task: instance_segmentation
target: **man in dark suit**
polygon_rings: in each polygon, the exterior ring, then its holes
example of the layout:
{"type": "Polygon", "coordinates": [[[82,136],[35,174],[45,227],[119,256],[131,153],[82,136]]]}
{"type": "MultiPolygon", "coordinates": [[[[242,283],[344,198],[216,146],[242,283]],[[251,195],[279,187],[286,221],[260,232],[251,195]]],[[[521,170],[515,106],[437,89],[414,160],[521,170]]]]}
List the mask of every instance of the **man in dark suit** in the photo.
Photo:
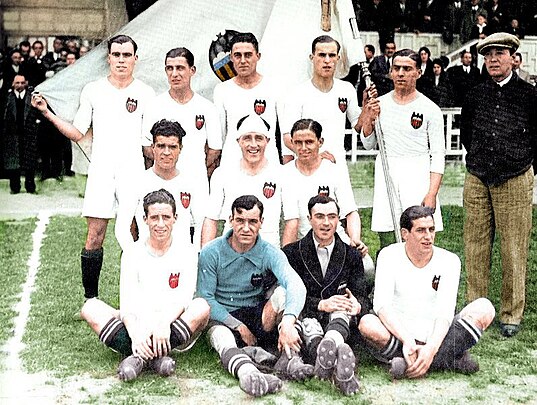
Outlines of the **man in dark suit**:
{"type": "Polygon", "coordinates": [[[461,65],[454,66],[447,70],[449,80],[453,87],[455,106],[461,107],[468,91],[481,82],[481,77],[479,69],[472,65],[472,55],[470,51],[463,51],[461,54],[461,65]]]}
{"type": "Polygon", "coordinates": [[[373,82],[375,83],[378,93],[378,97],[393,90],[393,82],[390,76],[390,70],[396,48],[396,46],[392,39],[385,44],[383,55],[376,56],[371,62],[369,66],[373,82]]]}
{"type": "Polygon", "coordinates": [[[305,336],[306,351],[311,362],[315,362],[315,374],[322,379],[331,379],[344,395],[351,395],[359,389],[358,381],[354,375],[355,357],[351,348],[346,342],[357,337],[357,318],[369,311],[370,304],[361,255],[358,250],[344,243],[336,233],[339,216],[339,207],[333,198],[317,194],[308,201],[309,220],[312,228],[304,238],[282,248],[290,264],[302,279],[307,290],[306,301],[302,314],[305,336]]]}
{"type": "Polygon", "coordinates": [[[3,142],[4,162],[4,167],[9,175],[11,193],[16,194],[20,192],[21,186],[20,177],[23,170],[25,177],[25,188],[28,193],[35,193],[36,189],[35,180],[35,172],[37,165],[37,115],[31,104],[31,90],[27,88],[27,82],[24,75],[16,75],[13,80],[13,90],[8,94],[4,118],[3,142]]]}
{"type": "Polygon", "coordinates": [[[43,53],[44,49],[44,45],[42,41],[38,40],[32,44],[32,49],[35,54],[25,62],[25,66],[27,75],[27,79],[30,86],[34,87],[38,85],[43,82],[46,78],[46,71],[48,70],[48,66],[47,61],[44,57],[43,53]]]}

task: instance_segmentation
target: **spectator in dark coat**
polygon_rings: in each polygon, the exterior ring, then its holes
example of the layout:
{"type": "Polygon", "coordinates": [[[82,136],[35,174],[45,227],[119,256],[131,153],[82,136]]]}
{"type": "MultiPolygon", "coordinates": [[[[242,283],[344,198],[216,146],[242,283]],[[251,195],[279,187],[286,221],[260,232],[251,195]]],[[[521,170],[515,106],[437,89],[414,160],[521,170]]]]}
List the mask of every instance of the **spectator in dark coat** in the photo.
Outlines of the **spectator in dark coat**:
{"type": "Polygon", "coordinates": [[[468,51],[463,51],[461,54],[461,65],[454,66],[447,70],[448,77],[453,87],[454,93],[454,98],[455,106],[460,107],[462,105],[466,95],[469,90],[481,82],[481,75],[479,69],[472,65],[472,54],[468,51]]]}
{"type": "Polygon", "coordinates": [[[25,175],[25,188],[28,193],[35,193],[36,189],[35,180],[35,173],[37,166],[37,133],[38,115],[36,111],[31,105],[31,88],[27,88],[27,81],[24,75],[16,75],[13,80],[13,90],[8,94],[4,116],[3,140],[4,166],[9,176],[11,193],[15,194],[20,192],[21,186],[20,178],[23,171],[25,175]]]}
{"type": "Polygon", "coordinates": [[[451,107],[454,105],[453,94],[453,90],[451,84],[445,71],[443,63],[441,59],[434,59],[432,63],[433,63],[433,70],[434,74],[430,93],[429,98],[437,104],[440,108],[451,107]]]}

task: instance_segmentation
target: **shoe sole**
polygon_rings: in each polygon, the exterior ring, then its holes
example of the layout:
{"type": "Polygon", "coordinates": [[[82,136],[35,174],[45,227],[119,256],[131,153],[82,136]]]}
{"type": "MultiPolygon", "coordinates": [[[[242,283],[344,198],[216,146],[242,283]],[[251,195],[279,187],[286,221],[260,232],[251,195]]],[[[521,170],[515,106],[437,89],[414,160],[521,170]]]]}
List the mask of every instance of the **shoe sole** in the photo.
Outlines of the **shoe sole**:
{"type": "Polygon", "coordinates": [[[336,344],[333,340],[329,339],[323,339],[320,343],[317,349],[317,356],[314,370],[314,374],[319,378],[324,380],[328,379],[332,376],[333,370],[336,364],[337,356],[337,349],[336,344]]]}

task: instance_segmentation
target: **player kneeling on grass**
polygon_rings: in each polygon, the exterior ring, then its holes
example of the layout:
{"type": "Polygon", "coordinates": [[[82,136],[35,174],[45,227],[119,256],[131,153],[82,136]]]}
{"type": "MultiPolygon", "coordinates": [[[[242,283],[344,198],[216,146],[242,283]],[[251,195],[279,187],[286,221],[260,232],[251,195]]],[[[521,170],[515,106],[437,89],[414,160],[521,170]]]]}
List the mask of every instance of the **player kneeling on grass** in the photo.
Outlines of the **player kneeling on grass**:
{"type": "Polygon", "coordinates": [[[406,209],[401,216],[400,222],[403,242],[390,245],[380,251],[377,262],[373,307],[375,314],[367,314],[360,320],[359,331],[371,346],[373,355],[378,359],[391,364],[390,373],[393,378],[421,378],[430,370],[452,370],[468,374],[479,371],[478,363],[470,357],[468,350],[477,343],[483,332],[493,321],[495,314],[494,307],[488,299],[480,298],[470,303],[454,316],[461,265],[460,260],[455,254],[434,245],[435,227],[432,208],[421,206],[413,206],[406,209]]]}
{"type": "Polygon", "coordinates": [[[356,359],[352,349],[346,342],[352,337],[351,341],[356,341],[358,336],[357,317],[366,314],[371,307],[368,295],[368,287],[365,279],[361,253],[358,250],[343,242],[336,232],[339,221],[339,207],[333,198],[317,194],[308,201],[308,218],[312,228],[304,238],[282,248],[290,264],[302,279],[307,289],[306,302],[302,314],[302,320],[308,360],[315,365],[314,374],[321,379],[330,379],[344,395],[352,395],[358,391],[360,385],[355,375],[356,359]]]}
{"type": "Polygon", "coordinates": [[[121,262],[120,297],[120,309],[117,310],[96,298],[87,300],[81,311],[82,316],[99,336],[100,340],[109,347],[127,357],[118,366],[118,377],[122,380],[127,381],[136,378],[146,366],[163,376],[170,376],[175,370],[175,362],[169,355],[172,349],[186,350],[193,345],[197,337],[208,321],[210,308],[205,300],[201,298],[193,299],[197,275],[197,255],[190,244],[177,242],[171,235],[173,226],[176,220],[176,204],[172,195],[163,189],[146,194],[143,201],[144,219],[149,229],[149,237],[144,240],[139,240],[123,252],[121,262]]]}
{"type": "Polygon", "coordinates": [[[253,360],[259,363],[275,361],[274,370],[287,378],[301,380],[313,375],[313,367],[304,363],[299,354],[301,348],[300,325],[297,319],[305,302],[306,290],[300,278],[289,264],[283,252],[262,239],[259,234],[263,219],[263,203],[254,195],[243,195],[234,200],[231,207],[230,230],[222,236],[211,241],[200,251],[198,274],[198,295],[206,299],[211,308],[211,321],[208,328],[208,335],[211,345],[218,353],[224,367],[239,380],[240,389],[253,396],[260,396],[280,391],[283,382],[275,375],[260,372],[253,360]],[[265,288],[274,283],[274,278],[280,283],[268,300],[265,288]],[[282,352],[279,359],[263,349],[273,350],[277,348],[282,352]]]}

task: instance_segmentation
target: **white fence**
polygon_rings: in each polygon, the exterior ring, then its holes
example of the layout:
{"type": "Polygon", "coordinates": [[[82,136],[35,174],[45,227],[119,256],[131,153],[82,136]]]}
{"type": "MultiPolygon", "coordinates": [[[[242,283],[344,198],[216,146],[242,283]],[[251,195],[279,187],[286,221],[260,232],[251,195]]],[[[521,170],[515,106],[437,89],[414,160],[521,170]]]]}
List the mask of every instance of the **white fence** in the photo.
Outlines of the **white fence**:
{"type": "MultiPolygon", "coordinates": [[[[465,152],[460,140],[459,115],[460,117],[461,107],[457,107],[453,108],[442,108],[442,112],[444,116],[444,124],[446,148],[446,157],[452,157],[463,160],[465,152]]],[[[354,164],[359,156],[376,156],[378,152],[378,149],[369,150],[365,150],[360,140],[359,136],[356,132],[349,129],[346,133],[346,136],[351,136],[351,149],[347,151],[347,155],[354,164]]]]}

